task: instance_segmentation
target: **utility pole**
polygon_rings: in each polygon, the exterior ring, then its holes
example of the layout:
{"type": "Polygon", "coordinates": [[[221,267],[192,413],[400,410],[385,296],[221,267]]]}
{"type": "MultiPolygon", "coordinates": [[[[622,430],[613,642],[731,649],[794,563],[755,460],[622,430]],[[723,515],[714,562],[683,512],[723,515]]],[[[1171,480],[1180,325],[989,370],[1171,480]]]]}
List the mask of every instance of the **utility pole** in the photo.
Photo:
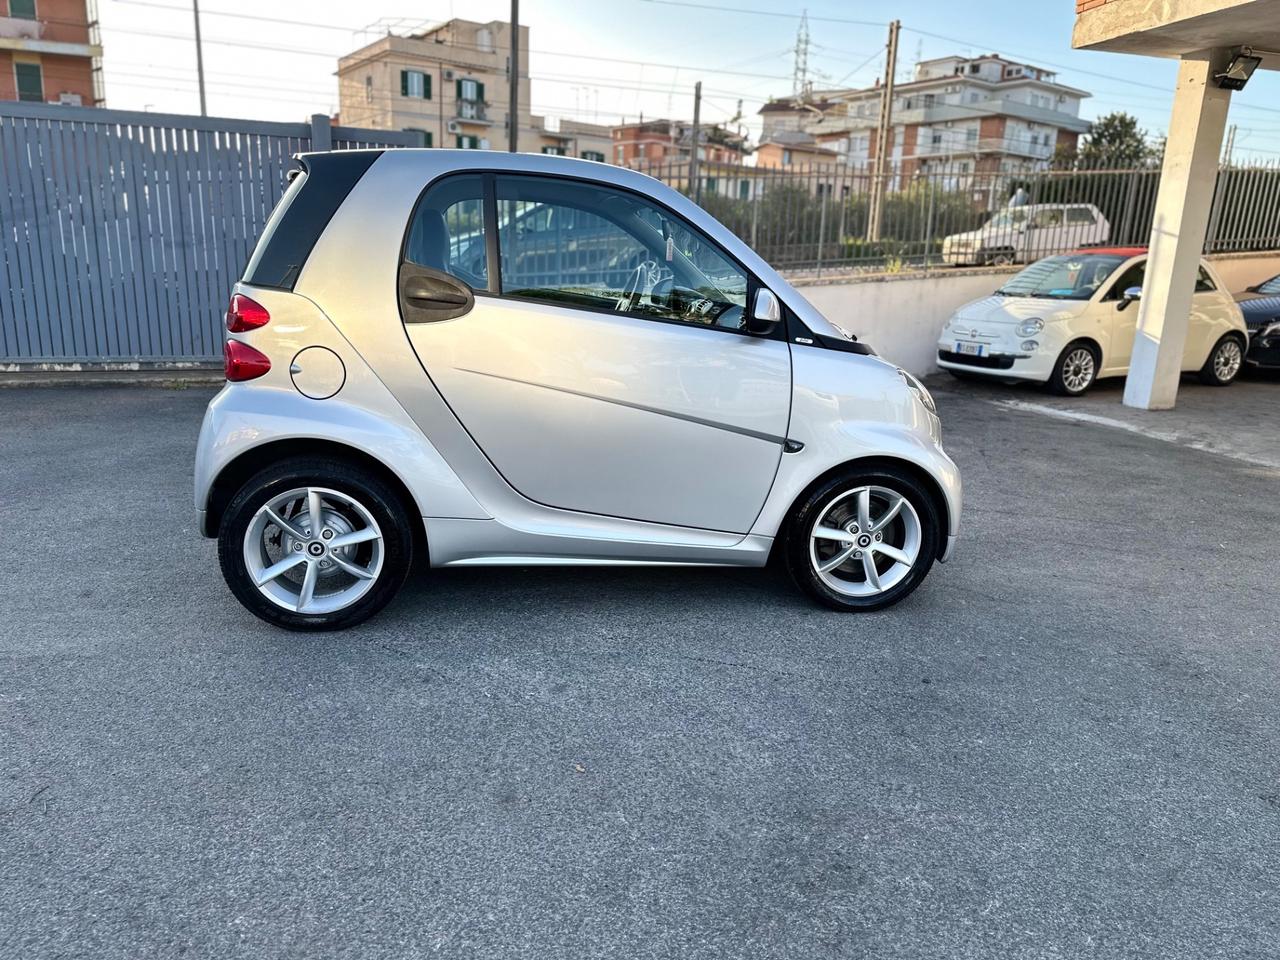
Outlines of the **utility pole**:
{"type": "Polygon", "coordinates": [[[893,147],[892,113],[900,21],[894,20],[889,25],[885,78],[882,88],[877,135],[876,154],[871,186],[867,238],[871,242],[880,240],[884,195],[887,187],[888,165],[893,147]]]}
{"type": "Polygon", "coordinates": [[[794,53],[793,92],[794,96],[803,96],[808,85],[808,72],[807,63],[810,44],[810,38],[807,14],[807,8],[802,13],[798,28],[794,53]]]}
{"type": "Polygon", "coordinates": [[[700,113],[701,95],[701,80],[695,83],[692,134],[692,147],[690,165],[690,177],[695,203],[700,203],[701,191],[701,182],[699,174],[700,113]]]}
{"type": "Polygon", "coordinates": [[[1237,125],[1233,123],[1229,126],[1223,157],[1223,165],[1229,167],[1232,165],[1234,145],[1237,129],[1237,125]]]}
{"type": "Polygon", "coordinates": [[[198,0],[192,0],[193,6],[197,66],[200,108],[200,116],[207,116],[207,110],[200,24],[200,18],[198,4],[198,0]]]}
{"type": "Polygon", "coordinates": [[[509,79],[509,91],[508,146],[509,152],[518,152],[519,111],[519,19],[518,0],[511,0],[511,17],[510,29],[511,33],[509,79]]]}

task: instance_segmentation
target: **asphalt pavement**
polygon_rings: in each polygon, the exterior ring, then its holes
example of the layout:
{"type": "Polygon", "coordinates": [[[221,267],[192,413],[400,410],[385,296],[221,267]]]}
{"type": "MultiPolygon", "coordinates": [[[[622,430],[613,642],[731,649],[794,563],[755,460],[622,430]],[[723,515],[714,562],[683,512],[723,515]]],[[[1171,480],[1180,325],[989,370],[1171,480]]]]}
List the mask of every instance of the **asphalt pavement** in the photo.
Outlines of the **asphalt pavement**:
{"type": "MultiPolygon", "coordinates": [[[[351,632],[306,637],[271,629],[242,610],[220,580],[213,544],[195,533],[190,489],[193,446],[208,387],[0,389],[0,958],[175,957],[813,958],[1268,957],[1280,956],[1280,563],[1277,468],[1135,432],[996,404],[990,391],[946,388],[939,396],[947,445],[964,471],[967,499],[960,549],[904,604],[876,615],[844,616],[814,607],[775,572],[704,569],[464,569],[426,573],[377,619],[351,632]]],[[[1221,418],[1222,404],[1278,403],[1280,383],[1246,383],[1205,396],[1221,418]]]]}

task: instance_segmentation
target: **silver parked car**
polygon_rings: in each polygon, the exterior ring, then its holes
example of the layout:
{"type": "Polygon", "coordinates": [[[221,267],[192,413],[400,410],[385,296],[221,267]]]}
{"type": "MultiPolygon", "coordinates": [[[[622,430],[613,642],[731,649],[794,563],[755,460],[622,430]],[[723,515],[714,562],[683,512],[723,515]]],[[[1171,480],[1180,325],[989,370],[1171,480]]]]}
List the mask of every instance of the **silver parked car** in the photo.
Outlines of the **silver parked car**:
{"type": "Polygon", "coordinates": [[[836,610],[876,610],[906,597],[955,546],[961,499],[958,469],[943,451],[934,402],[921,384],[828,321],[741,241],[678,192],[631,170],[555,157],[438,150],[306,154],[257,246],[227,310],[226,386],[208,405],[197,449],[194,490],[201,531],[218,540],[221,569],[236,598],[262,619],[293,629],[344,628],[371,616],[393,598],[417,558],[432,565],[669,564],[763,566],[774,553],[806,592],[836,610]]]}

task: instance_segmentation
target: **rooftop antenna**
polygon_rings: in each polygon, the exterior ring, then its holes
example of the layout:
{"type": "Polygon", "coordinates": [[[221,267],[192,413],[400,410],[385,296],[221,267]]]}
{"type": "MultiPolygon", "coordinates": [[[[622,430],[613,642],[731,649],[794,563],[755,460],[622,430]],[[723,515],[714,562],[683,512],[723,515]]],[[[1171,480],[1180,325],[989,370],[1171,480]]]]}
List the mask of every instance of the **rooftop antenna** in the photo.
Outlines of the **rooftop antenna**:
{"type": "Polygon", "coordinates": [[[807,14],[807,8],[802,13],[798,28],[794,53],[793,93],[798,96],[803,96],[808,78],[808,55],[810,43],[810,38],[807,14]]]}

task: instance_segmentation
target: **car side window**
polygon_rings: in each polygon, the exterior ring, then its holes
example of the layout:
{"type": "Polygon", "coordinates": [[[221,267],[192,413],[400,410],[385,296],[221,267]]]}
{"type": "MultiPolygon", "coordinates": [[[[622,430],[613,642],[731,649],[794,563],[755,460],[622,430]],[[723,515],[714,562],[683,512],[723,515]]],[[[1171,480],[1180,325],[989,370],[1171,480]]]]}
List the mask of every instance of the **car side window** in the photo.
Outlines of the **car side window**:
{"type": "Polygon", "coordinates": [[[1061,225],[1063,220],[1063,211],[1059,209],[1051,209],[1047,210],[1038,211],[1033,218],[1032,226],[1038,228],[1055,227],[1061,225]]]}
{"type": "Polygon", "coordinates": [[[445,178],[432,185],[423,195],[414,213],[405,249],[405,260],[449,274],[477,289],[485,289],[488,284],[488,273],[483,178],[478,175],[458,175],[445,178]]]}
{"type": "Polygon", "coordinates": [[[672,213],[631,193],[602,184],[539,177],[499,176],[496,182],[502,295],[562,305],[594,308],[650,318],[737,330],[744,329],[748,275],[712,242],[672,213]]]}
{"type": "Polygon", "coordinates": [[[1067,210],[1066,215],[1067,222],[1071,224],[1083,224],[1092,225],[1096,223],[1095,217],[1089,209],[1081,207],[1072,207],[1067,210]]]}
{"type": "Polygon", "coordinates": [[[1125,291],[1134,286],[1142,287],[1145,276],[1146,260],[1144,259],[1124,270],[1112,286],[1107,295],[1107,300],[1120,300],[1124,295],[1125,291]]]}
{"type": "Polygon", "coordinates": [[[1211,292],[1217,289],[1216,285],[1208,274],[1205,268],[1201,266],[1198,271],[1195,292],[1211,292]]]}
{"type": "Polygon", "coordinates": [[[1265,294],[1280,294],[1280,276],[1276,276],[1258,286],[1258,292],[1265,294]]]}

